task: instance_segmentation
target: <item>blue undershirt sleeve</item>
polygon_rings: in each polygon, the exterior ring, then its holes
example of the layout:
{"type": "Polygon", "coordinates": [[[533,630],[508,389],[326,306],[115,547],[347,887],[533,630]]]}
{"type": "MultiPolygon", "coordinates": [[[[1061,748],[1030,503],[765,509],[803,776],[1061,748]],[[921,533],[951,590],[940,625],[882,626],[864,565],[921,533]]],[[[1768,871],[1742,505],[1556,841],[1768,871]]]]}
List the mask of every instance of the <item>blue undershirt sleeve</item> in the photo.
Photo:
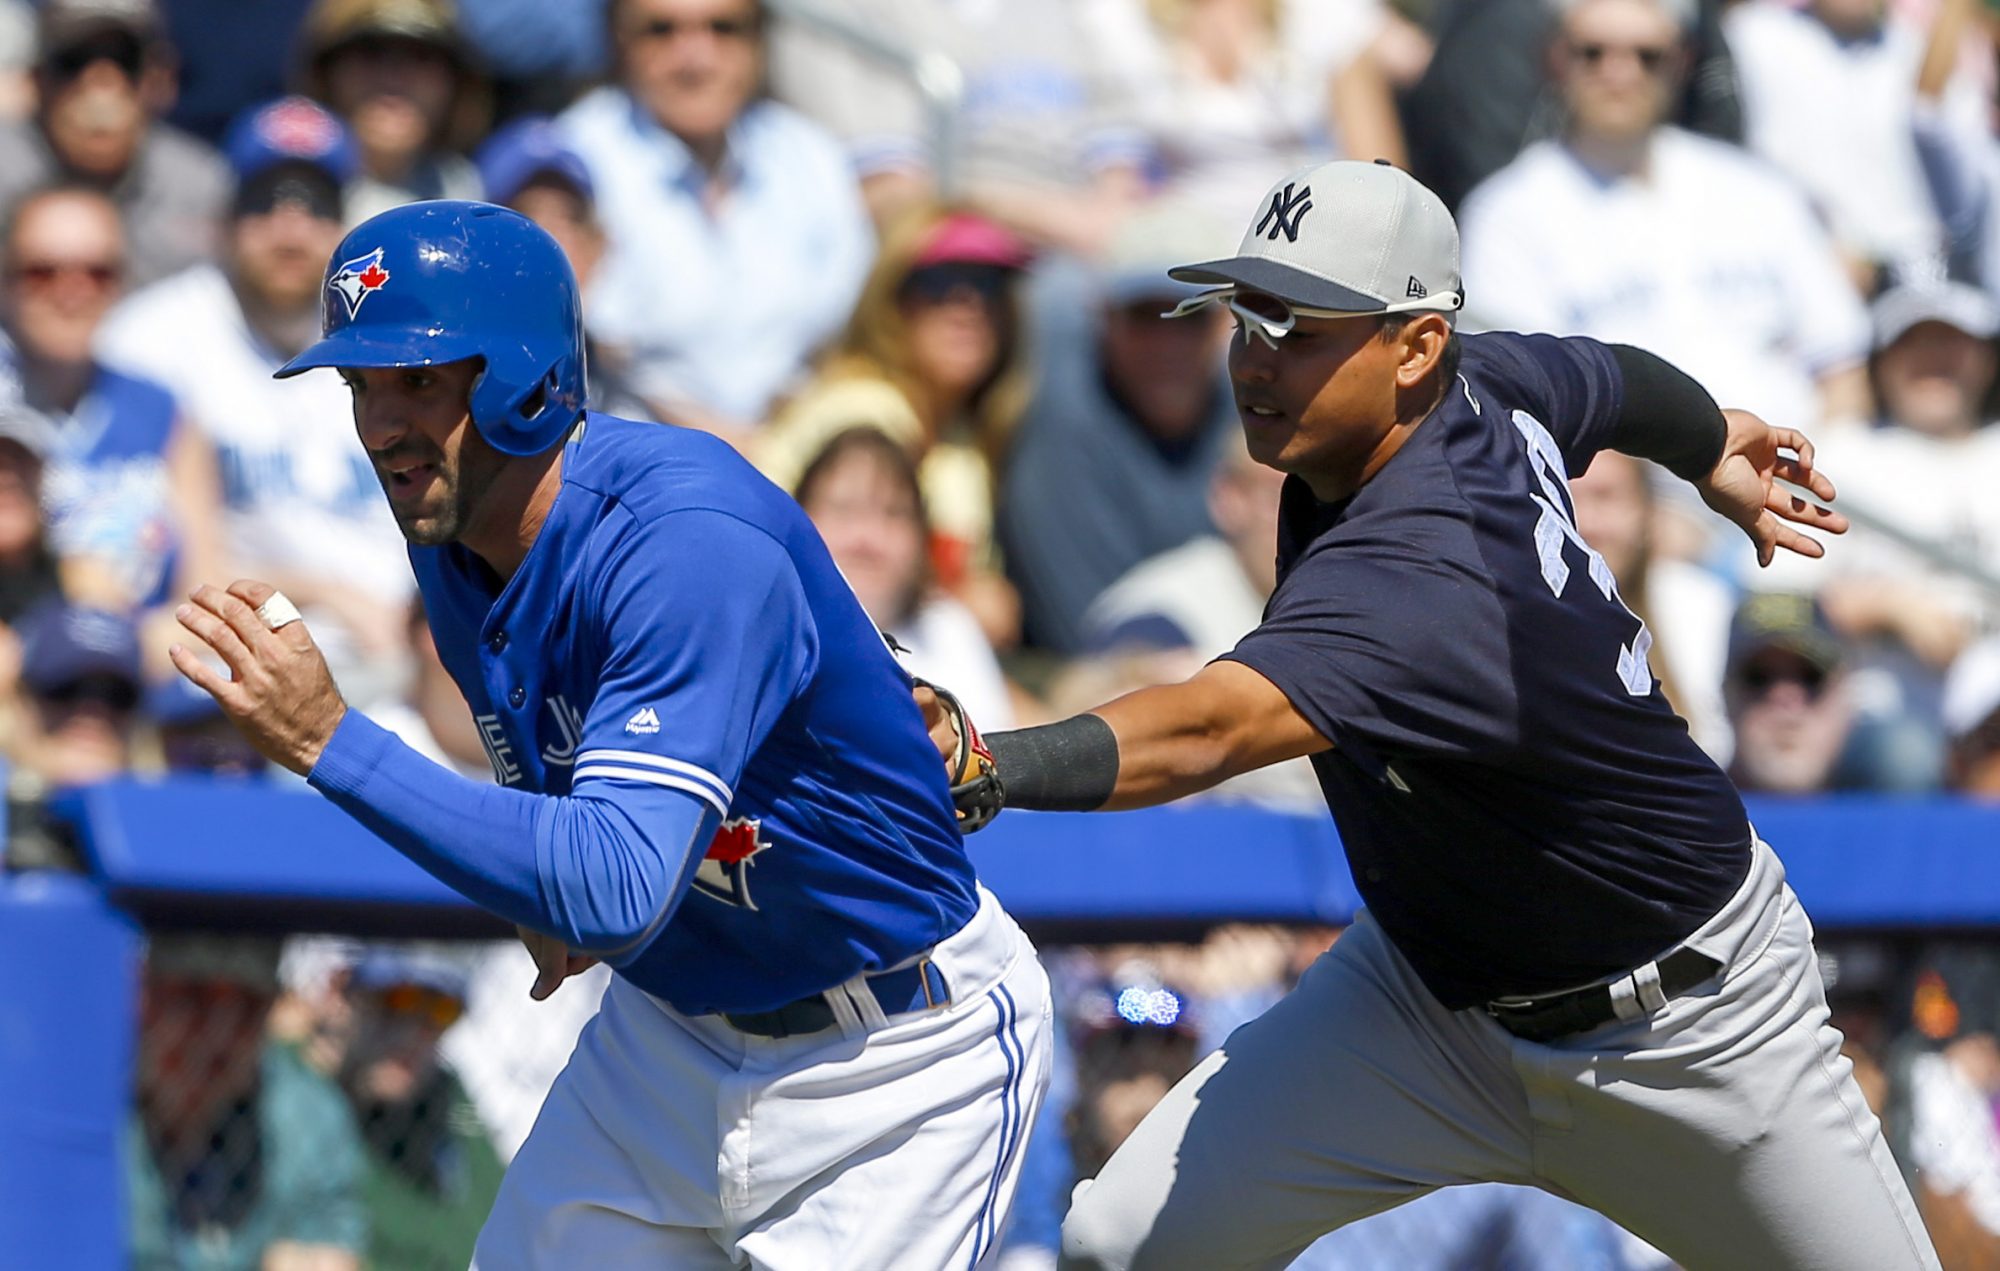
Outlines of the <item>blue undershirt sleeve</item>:
{"type": "Polygon", "coordinates": [[[572,947],[618,963],[648,943],[714,832],[721,816],[703,799],[660,786],[595,783],[589,793],[558,798],[472,781],[434,763],[356,710],[348,712],[309,776],[313,787],[428,872],[483,907],[513,922],[553,935],[572,947]]]}

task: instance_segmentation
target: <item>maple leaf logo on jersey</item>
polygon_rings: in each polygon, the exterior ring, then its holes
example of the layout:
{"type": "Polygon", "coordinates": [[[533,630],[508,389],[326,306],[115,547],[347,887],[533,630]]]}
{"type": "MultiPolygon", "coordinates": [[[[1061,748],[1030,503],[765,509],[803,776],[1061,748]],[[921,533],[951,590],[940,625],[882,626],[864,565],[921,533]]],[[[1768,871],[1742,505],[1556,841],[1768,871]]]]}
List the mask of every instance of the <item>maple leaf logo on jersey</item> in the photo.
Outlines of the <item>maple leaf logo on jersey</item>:
{"type": "Polygon", "coordinates": [[[755,857],[772,846],[760,838],[760,821],[755,818],[732,818],[720,825],[698,867],[692,886],[698,891],[724,903],[752,910],[757,909],[749,890],[748,877],[755,857]]]}
{"type": "Polygon", "coordinates": [[[358,309],[368,296],[382,289],[390,279],[391,273],[382,265],[383,249],[378,248],[367,254],[343,262],[327,280],[327,287],[339,295],[345,304],[350,319],[358,314],[358,309]]]}

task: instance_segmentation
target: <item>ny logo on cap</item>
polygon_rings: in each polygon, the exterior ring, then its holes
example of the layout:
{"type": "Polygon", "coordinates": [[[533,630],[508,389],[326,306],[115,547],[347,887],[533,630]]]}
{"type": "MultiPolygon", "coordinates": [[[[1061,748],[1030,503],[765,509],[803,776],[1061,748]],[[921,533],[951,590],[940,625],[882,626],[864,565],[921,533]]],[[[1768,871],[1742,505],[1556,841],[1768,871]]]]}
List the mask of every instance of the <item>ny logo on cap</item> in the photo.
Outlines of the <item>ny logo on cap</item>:
{"type": "Polygon", "coordinates": [[[1271,241],[1276,241],[1281,231],[1289,242],[1297,242],[1301,220],[1312,207],[1310,187],[1298,188],[1288,182],[1282,191],[1273,192],[1268,209],[1256,228],[1256,233],[1263,234],[1271,241]]]}

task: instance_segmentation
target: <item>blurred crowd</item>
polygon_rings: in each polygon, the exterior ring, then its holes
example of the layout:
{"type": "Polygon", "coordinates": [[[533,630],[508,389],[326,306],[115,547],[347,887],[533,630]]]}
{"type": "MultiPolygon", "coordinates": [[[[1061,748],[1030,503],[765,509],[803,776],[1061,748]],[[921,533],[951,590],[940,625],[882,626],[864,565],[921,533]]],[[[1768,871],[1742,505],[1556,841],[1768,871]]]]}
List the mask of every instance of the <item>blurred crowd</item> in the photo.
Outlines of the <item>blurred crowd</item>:
{"type": "MultiPolygon", "coordinates": [[[[1579,523],[1654,634],[1654,672],[1700,742],[1749,793],[1940,792],[2000,798],[2000,279],[2000,5],[1991,0],[999,0],[0,0],[0,741],[16,798],[138,771],[278,780],[165,661],[173,600],[196,581],[269,580],[300,604],[348,699],[459,771],[488,773],[482,740],[435,656],[398,537],[333,375],[269,376],[317,334],[322,272],[347,228],[404,200],[478,197],[516,207],[559,240],[585,284],[594,408],[717,432],[801,500],[873,619],[988,729],[1042,721],[1199,667],[1254,625],[1272,588],[1277,475],[1248,461],[1223,369],[1228,315],[1162,316],[1190,293],[1165,267],[1229,253],[1273,180],[1329,155],[1392,159],[1434,186],[1461,216],[1467,328],[1586,334],[1659,351],[1729,404],[1810,432],[1857,528],[1821,561],[1765,571],[1662,471],[1610,453],[1573,481],[1579,523]],[[963,75],[948,129],[883,45],[949,57],[963,75]]],[[[132,1148],[134,1243],[144,1267],[458,1267],[494,1181],[592,1006],[590,981],[520,1019],[532,974],[519,951],[166,934],[150,959],[132,1148]]],[[[1071,1052],[1005,1259],[1044,1267],[1062,1199],[1200,1052],[1271,999],[1335,933],[1228,928],[1202,944],[1062,952],[1071,1052]]],[[[2000,1260],[2000,974],[1978,948],[1894,946],[1829,951],[1835,990],[1951,1267],[2000,1260]]],[[[1644,1266],[1648,1255],[1582,1212],[1516,1188],[1442,1194],[1317,1245],[1308,1266],[1644,1266]]],[[[1309,812],[1319,799],[1301,763],[1230,783],[1215,796],[1309,812]]]]}

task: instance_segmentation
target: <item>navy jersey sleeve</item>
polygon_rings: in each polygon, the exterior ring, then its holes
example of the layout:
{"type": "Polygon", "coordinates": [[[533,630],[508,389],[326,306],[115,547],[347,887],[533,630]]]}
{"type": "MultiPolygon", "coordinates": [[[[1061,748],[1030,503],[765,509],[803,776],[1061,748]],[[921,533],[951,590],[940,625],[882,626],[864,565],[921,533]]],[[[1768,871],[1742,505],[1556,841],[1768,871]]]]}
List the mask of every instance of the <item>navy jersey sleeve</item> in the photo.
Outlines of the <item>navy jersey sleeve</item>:
{"type": "Polygon", "coordinates": [[[1449,560],[1318,550],[1299,561],[1274,594],[1263,623],[1223,656],[1257,671],[1279,688],[1323,737],[1359,759],[1372,751],[1411,751],[1451,757],[1487,756],[1513,745],[1518,735],[1517,692],[1509,674],[1504,621],[1487,582],[1449,560]]]}
{"type": "Polygon", "coordinates": [[[1623,404],[1622,376],[1609,346],[1591,338],[1497,332],[1465,337],[1477,349],[1475,374],[1498,380],[1526,401],[1556,441],[1569,474],[1581,475],[1597,452],[1610,447],[1623,404]]]}
{"type": "Polygon", "coordinates": [[[589,567],[603,662],[598,693],[587,713],[569,795],[557,797],[489,786],[457,776],[417,754],[357,713],[349,713],[311,774],[312,784],[426,869],[493,912],[620,964],[638,955],[672,914],[719,822],[727,815],[742,768],[817,665],[817,640],[801,582],[785,549],[762,531],[719,513],[685,512],[628,531],[589,567]]]}

